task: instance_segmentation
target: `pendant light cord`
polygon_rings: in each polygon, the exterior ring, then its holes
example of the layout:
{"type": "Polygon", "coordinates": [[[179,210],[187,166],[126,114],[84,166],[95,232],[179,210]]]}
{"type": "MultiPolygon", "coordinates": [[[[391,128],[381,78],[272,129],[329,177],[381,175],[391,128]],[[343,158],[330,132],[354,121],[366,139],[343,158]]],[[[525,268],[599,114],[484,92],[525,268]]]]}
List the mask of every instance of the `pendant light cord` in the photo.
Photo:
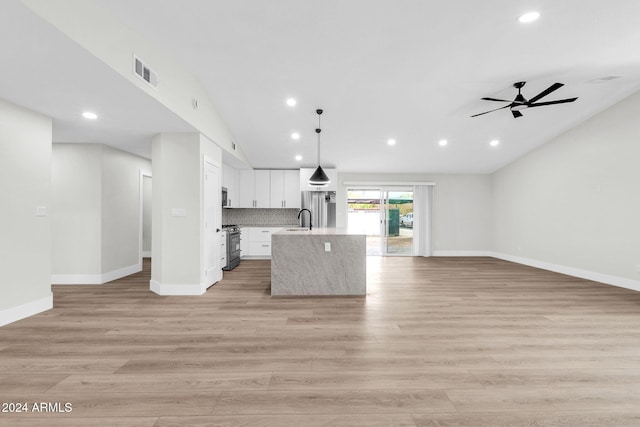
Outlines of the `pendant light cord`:
{"type": "Polygon", "coordinates": [[[320,165],[320,147],[321,139],[320,135],[321,131],[321,115],[324,111],[321,109],[317,109],[316,112],[318,115],[318,127],[316,130],[317,136],[318,134],[317,147],[317,163],[319,167],[320,165]]]}
{"type": "Polygon", "coordinates": [[[318,128],[317,132],[318,136],[317,147],[317,162],[319,166],[320,164],[320,148],[321,138],[320,134],[321,130],[321,117],[322,116],[318,115],[318,128]]]}

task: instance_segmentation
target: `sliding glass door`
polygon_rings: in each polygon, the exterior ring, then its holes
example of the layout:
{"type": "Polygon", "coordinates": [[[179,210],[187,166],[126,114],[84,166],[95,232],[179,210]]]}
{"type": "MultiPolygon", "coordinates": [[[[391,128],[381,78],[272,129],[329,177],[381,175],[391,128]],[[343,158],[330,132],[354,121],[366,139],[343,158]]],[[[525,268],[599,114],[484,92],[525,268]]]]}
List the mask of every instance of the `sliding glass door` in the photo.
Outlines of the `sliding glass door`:
{"type": "Polygon", "coordinates": [[[367,235],[367,255],[413,255],[413,187],[385,187],[383,188],[353,188],[347,190],[348,202],[348,211],[347,222],[349,230],[367,235]]]}
{"type": "Polygon", "coordinates": [[[384,219],[381,223],[384,229],[382,244],[383,246],[383,253],[389,255],[413,255],[413,189],[395,189],[393,190],[382,190],[381,195],[383,215],[384,219]]]}

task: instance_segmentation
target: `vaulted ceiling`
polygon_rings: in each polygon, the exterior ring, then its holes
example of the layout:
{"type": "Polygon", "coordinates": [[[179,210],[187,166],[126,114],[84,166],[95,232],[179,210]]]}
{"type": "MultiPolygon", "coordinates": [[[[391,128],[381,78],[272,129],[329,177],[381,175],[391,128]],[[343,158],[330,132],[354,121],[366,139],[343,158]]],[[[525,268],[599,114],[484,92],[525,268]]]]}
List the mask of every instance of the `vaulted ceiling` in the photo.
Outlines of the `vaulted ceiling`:
{"type": "MultiPolygon", "coordinates": [[[[93,2],[156,45],[193,73],[200,81],[254,168],[296,168],[316,165],[316,108],[323,107],[321,164],[352,172],[403,172],[490,173],[635,92],[640,86],[640,2],[629,0],[487,0],[483,1],[379,0],[85,0],[93,2]],[[522,93],[528,99],[557,81],[565,84],[543,100],[578,97],[576,102],[524,110],[522,118],[514,119],[508,108],[474,118],[469,116],[506,104],[481,100],[482,96],[512,100],[517,92],[511,85],[526,80],[522,93]],[[522,25],[517,17],[533,9],[541,13],[540,20],[522,25]],[[289,96],[298,100],[294,108],[284,104],[289,96]],[[298,141],[291,138],[293,131],[302,135],[298,141]],[[488,144],[493,139],[501,141],[495,148],[488,144]],[[449,142],[444,148],[437,143],[443,138],[449,142]],[[396,139],[394,147],[387,144],[389,139],[396,139]]],[[[5,62],[0,70],[0,97],[53,116],[55,141],[105,142],[147,156],[150,135],[162,131],[189,131],[193,129],[168,110],[154,102],[23,7],[18,0],[3,0],[0,27],[0,44],[5,62]],[[91,126],[74,121],[74,114],[93,97],[118,106],[106,121],[91,126]]]]}

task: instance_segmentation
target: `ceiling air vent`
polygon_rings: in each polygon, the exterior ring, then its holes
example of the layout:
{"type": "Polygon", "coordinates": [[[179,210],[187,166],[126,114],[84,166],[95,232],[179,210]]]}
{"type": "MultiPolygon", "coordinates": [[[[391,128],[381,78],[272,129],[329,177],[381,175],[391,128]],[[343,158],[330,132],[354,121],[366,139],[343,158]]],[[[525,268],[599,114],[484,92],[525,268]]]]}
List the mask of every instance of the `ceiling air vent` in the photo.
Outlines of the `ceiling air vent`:
{"type": "Polygon", "coordinates": [[[134,54],[134,73],[141,78],[150,85],[155,88],[157,88],[157,74],[153,71],[136,56],[134,54]]]}

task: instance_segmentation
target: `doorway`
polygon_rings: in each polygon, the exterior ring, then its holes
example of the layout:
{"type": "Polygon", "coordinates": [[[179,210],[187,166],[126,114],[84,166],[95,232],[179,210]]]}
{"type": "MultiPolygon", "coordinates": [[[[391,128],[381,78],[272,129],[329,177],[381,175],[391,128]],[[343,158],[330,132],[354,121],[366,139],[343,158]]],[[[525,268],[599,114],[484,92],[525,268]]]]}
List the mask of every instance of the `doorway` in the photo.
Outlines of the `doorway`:
{"type": "Polygon", "coordinates": [[[139,170],[139,226],[138,230],[139,236],[138,254],[139,252],[139,266],[142,271],[144,261],[149,262],[152,255],[152,174],[147,171],[139,170]]]}
{"type": "Polygon", "coordinates": [[[347,226],[349,231],[367,235],[367,255],[390,256],[414,256],[414,238],[413,187],[395,187],[367,188],[347,188],[347,226]]]}

